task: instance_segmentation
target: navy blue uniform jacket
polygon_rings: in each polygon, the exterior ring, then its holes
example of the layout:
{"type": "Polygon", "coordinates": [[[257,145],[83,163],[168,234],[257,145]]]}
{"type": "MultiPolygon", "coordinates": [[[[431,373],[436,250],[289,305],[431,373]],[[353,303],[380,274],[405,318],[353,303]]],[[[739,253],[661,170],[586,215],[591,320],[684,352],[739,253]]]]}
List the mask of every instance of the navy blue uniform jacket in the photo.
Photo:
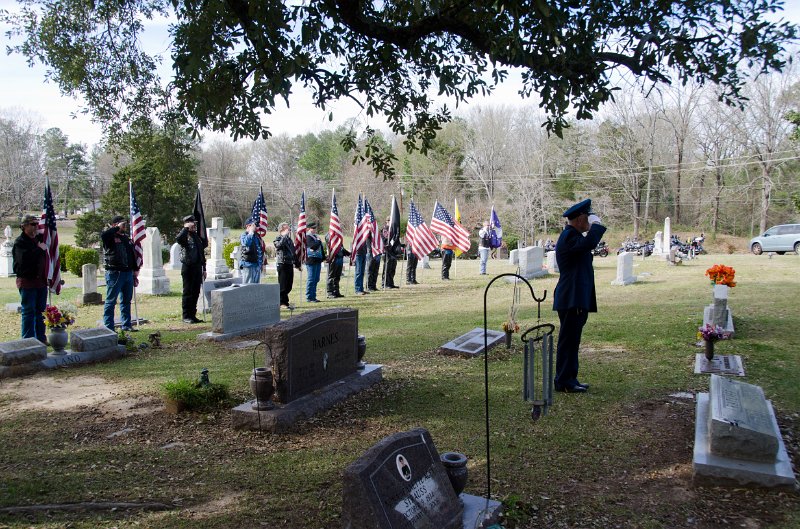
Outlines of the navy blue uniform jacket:
{"type": "Polygon", "coordinates": [[[591,250],[595,248],[607,228],[599,224],[592,224],[585,237],[573,227],[568,225],[563,231],[556,244],[556,259],[559,269],[560,276],[554,292],[554,301],[553,310],[582,309],[592,312],[597,312],[594,273],[592,265],[593,258],[591,250]]]}

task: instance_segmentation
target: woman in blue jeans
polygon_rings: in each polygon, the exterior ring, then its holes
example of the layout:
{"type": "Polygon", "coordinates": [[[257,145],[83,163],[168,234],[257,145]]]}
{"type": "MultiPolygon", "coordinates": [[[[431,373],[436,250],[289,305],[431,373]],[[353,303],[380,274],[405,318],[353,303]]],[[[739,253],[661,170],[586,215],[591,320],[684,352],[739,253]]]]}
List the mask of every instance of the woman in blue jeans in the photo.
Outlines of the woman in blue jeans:
{"type": "Polygon", "coordinates": [[[306,239],[306,249],[307,253],[306,264],[307,277],[306,298],[307,302],[318,303],[319,301],[316,296],[317,286],[320,278],[321,264],[325,257],[324,248],[322,242],[317,234],[317,228],[318,226],[316,222],[311,222],[307,224],[306,239]]]}

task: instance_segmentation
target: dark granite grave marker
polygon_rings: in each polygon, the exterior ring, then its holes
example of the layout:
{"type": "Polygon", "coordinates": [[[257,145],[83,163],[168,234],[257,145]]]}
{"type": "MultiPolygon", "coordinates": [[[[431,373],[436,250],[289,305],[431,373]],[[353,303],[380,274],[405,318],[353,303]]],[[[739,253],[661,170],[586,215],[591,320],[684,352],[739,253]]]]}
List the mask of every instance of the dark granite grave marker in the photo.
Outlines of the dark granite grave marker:
{"type": "Polygon", "coordinates": [[[422,427],[405,432],[396,433],[381,440],[345,470],[343,480],[343,521],[346,529],[462,529],[463,506],[450,482],[428,431],[422,427]]]}
{"type": "Polygon", "coordinates": [[[280,403],[287,403],[355,372],[358,359],[357,347],[358,311],[353,309],[336,308],[308,312],[268,327],[265,331],[267,347],[267,364],[272,366],[275,385],[275,400],[280,403]]]}

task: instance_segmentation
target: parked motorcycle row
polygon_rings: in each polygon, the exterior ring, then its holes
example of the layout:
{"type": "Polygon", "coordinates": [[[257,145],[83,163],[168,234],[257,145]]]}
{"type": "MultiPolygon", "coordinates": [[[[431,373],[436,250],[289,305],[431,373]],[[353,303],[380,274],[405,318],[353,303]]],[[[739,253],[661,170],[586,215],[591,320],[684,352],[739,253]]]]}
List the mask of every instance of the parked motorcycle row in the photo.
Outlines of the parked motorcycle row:
{"type": "MultiPolygon", "coordinates": [[[[676,252],[676,257],[683,259],[690,259],[698,255],[705,253],[702,243],[704,242],[704,236],[702,235],[689,239],[689,242],[684,242],[676,235],[672,235],[670,245],[670,249],[675,248],[676,252]]],[[[631,252],[639,256],[647,257],[652,255],[655,246],[653,241],[646,241],[640,242],[635,238],[626,238],[618,249],[617,254],[624,252],[631,252]]],[[[609,254],[609,247],[605,241],[600,241],[597,246],[592,251],[592,255],[606,258],[609,254]]],[[[555,245],[551,240],[547,240],[544,244],[544,248],[545,252],[551,251],[555,250],[555,245]]]]}

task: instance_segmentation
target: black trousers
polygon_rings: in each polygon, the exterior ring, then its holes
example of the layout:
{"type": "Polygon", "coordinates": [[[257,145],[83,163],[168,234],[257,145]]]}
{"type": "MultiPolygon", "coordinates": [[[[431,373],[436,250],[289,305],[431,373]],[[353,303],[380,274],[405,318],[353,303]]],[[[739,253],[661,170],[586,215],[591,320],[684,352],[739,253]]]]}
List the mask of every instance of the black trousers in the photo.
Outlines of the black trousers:
{"type": "Polygon", "coordinates": [[[449,279],[449,272],[452,262],[454,253],[451,249],[443,251],[442,266],[442,279],[449,279]]]}
{"type": "Polygon", "coordinates": [[[377,280],[378,274],[380,267],[380,256],[375,257],[369,257],[368,277],[367,284],[367,288],[370,290],[377,290],[377,280]]]}
{"type": "Polygon", "coordinates": [[[327,295],[332,296],[336,296],[341,295],[340,290],[340,281],[343,269],[343,259],[335,259],[328,265],[327,284],[327,295]]]}
{"type": "Polygon", "coordinates": [[[185,319],[191,319],[196,317],[197,305],[203,280],[203,271],[202,266],[196,265],[184,266],[180,269],[183,282],[182,303],[182,317],[185,319]]]}
{"type": "Polygon", "coordinates": [[[395,272],[396,272],[397,261],[396,257],[392,256],[386,256],[384,266],[383,268],[382,283],[387,288],[395,286],[394,281],[395,272]]]}
{"type": "Polygon", "coordinates": [[[289,263],[278,263],[276,267],[278,278],[280,293],[280,305],[289,305],[289,293],[291,292],[293,285],[293,279],[294,271],[293,264],[289,263]]]}
{"type": "Polygon", "coordinates": [[[407,261],[406,282],[411,284],[416,283],[416,274],[418,259],[416,255],[412,253],[409,253],[407,261]]]}
{"type": "Polygon", "coordinates": [[[570,387],[575,385],[578,381],[579,360],[578,353],[583,328],[588,318],[588,312],[584,309],[558,310],[560,326],[557,344],[557,350],[556,371],[554,383],[556,387],[570,387]]]}

